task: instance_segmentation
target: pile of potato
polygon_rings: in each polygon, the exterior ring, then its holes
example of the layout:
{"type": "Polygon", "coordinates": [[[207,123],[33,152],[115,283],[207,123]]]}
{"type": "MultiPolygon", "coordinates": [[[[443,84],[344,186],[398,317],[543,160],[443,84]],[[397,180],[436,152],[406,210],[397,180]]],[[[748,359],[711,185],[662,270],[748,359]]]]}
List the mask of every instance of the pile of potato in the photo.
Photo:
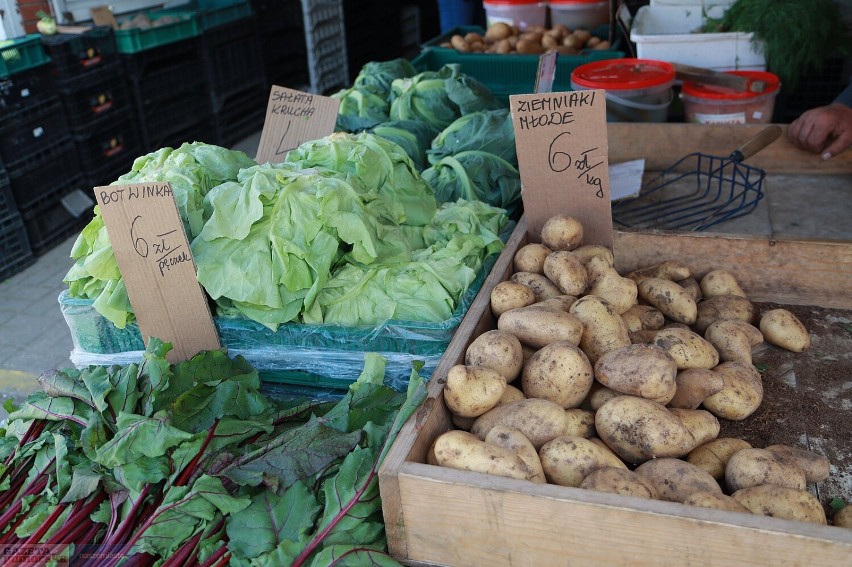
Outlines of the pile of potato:
{"type": "Polygon", "coordinates": [[[458,34],[453,35],[449,42],[442,43],[441,47],[451,48],[463,53],[526,54],[541,54],[555,50],[562,55],[572,55],[580,53],[584,49],[606,50],[610,48],[610,42],[593,35],[590,31],[583,29],[571,30],[559,23],[550,28],[542,26],[530,26],[522,31],[515,26],[499,22],[488,27],[484,36],[473,31],[463,36],[458,34]]]}
{"type": "MultiPolygon", "coordinates": [[[[575,218],[561,214],[548,220],[541,232],[541,243],[529,243],[515,252],[513,276],[493,287],[490,300],[498,327],[474,338],[466,351],[464,363],[449,370],[442,394],[457,428],[435,438],[428,457],[431,464],[527,480],[826,524],[827,520],[822,504],[807,489],[807,485],[828,478],[829,462],[822,456],[802,448],[782,445],[755,448],[743,439],[720,437],[720,420],[744,420],[760,407],[764,393],[761,375],[752,364],[752,348],[763,341],[799,353],[810,347],[808,331],[790,311],[775,308],[759,315],[731,273],[716,269],[697,280],[686,266],[670,261],[621,276],[615,269],[611,250],[598,245],[582,245],[583,227],[575,218]]],[[[833,524],[852,528],[852,506],[833,516],[833,524]]]]}

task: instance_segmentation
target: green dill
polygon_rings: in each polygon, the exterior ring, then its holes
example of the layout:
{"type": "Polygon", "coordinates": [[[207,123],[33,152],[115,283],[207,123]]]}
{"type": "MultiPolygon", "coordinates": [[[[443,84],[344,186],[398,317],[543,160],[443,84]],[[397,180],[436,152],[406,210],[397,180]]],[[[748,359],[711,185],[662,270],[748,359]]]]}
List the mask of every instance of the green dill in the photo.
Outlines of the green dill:
{"type": "Polygon", "coordinates": [[[759,371],[757,372],[764,373],[769,367],[769,365],[764,363],[754,363],[753,366],[759,371]]]}
{"type": "Polygon", "coordinates": [[[779,76],[784,91],[793,92],[805,74],[821,70],[827,57],[835,55],[847,55],[852,53],[852,36],[844,23],[838,6],[831,0],[736,0],[720,18],[707,18],[701,31],[710,32],[753,32],[754,41],[762,41],[762,48],[768,70],[779,76]]]}
{"type": "Polygon", "coordinates": [[[843,508],[847,505],[843,499],[839,497],[835,497],[830,501],[829,505],[835,512],[843,508]]]}

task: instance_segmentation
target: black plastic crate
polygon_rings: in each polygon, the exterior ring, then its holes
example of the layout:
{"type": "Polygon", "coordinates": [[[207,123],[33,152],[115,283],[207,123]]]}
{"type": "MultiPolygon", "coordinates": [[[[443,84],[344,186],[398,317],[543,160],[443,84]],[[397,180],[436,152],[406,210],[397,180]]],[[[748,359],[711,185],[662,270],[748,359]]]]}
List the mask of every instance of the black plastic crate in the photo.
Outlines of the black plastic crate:
{"type": "Polygon", "coordinates": [[[103,68],[102,72],[84,87],[78,90],[70,91],[60,89],[60,94],[67,120],[72,131],[75,135],[85,134],[103,122],[112,119],[129,108],[129,95],[120,64],[117,63],[103,68]]]}
{"type": "Polygon", "coordinates": [[[229,147],[251,134],[260,131],[263,126],[267,106],[268,92],[264,83],[258,83],[252,86],[232,95],[214,115],[217,144],[222,146],[229,147]]]}
{"type": "Polygon", "coordinates": [[[69,173],[69,176],[52,180],[52,183],[38,188],[39,197],[27,206],[19,209],[20,216],[26,221],[39,215],[44,211],[53,207],[63,196],[76,189],[86,189],[82,172],[76,171],[73,174],[69,173]]]}
{"type": "Polygon", "coordinates": [[[55,95],[55,83],[52,72],[52,66],[49,62],[39,66],[6,76],[0,76],[0,112],[14,112],[55,95]]]}
{"type": "Polygon", "coordinates": [[[184,143],[199,142],[203,142],[211,144],[217,144],[216,134],[212,122],[212,116],[208,115],[193,123],[183,126],[181,129],[167,133],[153,131],[149,140],[150,145],[147,151],[153,151],[165,147],[177,148],[184,143]]]}
{"type": "Polygon", "coordinates": [[[18,216],[18,210],[12,193],[10,180],[4,169],[0,168],[0,231],[4,230],[6,224],[9,220],[18,216]]]}
{"type": "Polygon", "coordinates": [[[135,149],[128,147],[127,154],[130,158],[129,162],[124,160],[115,162],[109,161],[105,163],[99,168],[91,169],[85,171],[85,184],[87,188],[92,188],[111,184],[115,181],[122,175],[129,172],[136,157],[142,154],[142,150],[141,145],[137,145],[135,149]]]}
{"type": "Polygon", "coordinates": [[[221,106],[230,95],[245,90],[247,84],[260,82],[265,84],[265,72],[262,49],[257,35],[250,35],[240,39],[218,44],[205,51],[205,55],[203,59],[207,78],[207,83],[210,94],[214,112],[221,106]]]}
{"type": "Polygon", "coordinates": [[[112,29],[108,26],[95,26],[84,32],[78,33],[62,33],[49,36],[42,36],[41,41],[43,46],[54,62],[58,79],[71,79],[106,66],[118,61],[118,54],[112,29]]]}
{"type": "Polygon", "coordinates": [[[146,112],[150,109],[160,105],[167,101],[182,97],[187,94],[203,90],[206,86],[205,70],[199,59],[193,60],[178,60],[169,65],[152,67],[149,74],[140,79],[130,78],[128,85],[136,108],[146,112]]]}
{"type": "Polygon", "coordinates": [[[200,92],[180,97],[146,109],[139,113],[139,122],[144,146],[147,151],[153,151],[165,146],[173,146],[173,143],[163,143],[175,139],[174,134],[184,131],[203,121],[209,122],[211,117],[210,99],[208,93],[200,92]]]}
{"type": "Polygon", "coordinates": [[[60,140],[68,136],[70,131],[58,95],[13,113],[4,113],[0,119],[0,157],[8,170],[12,170],[29,160],[30,156],[52,145],[55,141],[60,140]]]}
{"type": "Polygon", "coordinates": [[[10,179],[13,197],[19,210],[24,210],[38,206],[38,203],[49,197],[50,188],[55,187],[65,178],[76,176],[80,171],[79,163],[73,139],[69,136],[31,155],[15,169],[8,170],[10,179]]]}
{"type": "Polygon", "coordinates": [[[0,226],[0,281],[3,281],[15,275],[36,261],[32,252],[26,229],[20,216],[15,215],[0,226]]]}
{"type": "MultiPolygon", "coordinates": [[[[121,56],[126,76],[131,80],[136,82],[141,81],[157,76],[161,69],[170,67],[180,63],[196,61],[196,65],[200,54],[200,44],[198,38],[193,38],[130,54],[122,54],[121,56]]],[[[156,85],[161,89],[167,90],[180,85],[156,85]]]]}
{"type": "Polygon", "coordinates": [[[53,248],[62,241],[79,232],[92,219],[92,212],[91,208],[76,217],[72,212],[69,207],[63,200],[80,189],[76,187],[55,201],[53,205],[31,218],[24,221],[27,236],[33,254],[37,256],[43,254],[53,248]]]}
{"type": "Polygon", "coordinates": [[[86,135],[73,137],[77,150],[82,171],[90,178],[89,172],[105,170],[110,171],[121,168],[129,169],[134,159],[139,156],[140,150],[139,136],[136,124],[130,111],[126,110],[108,121],[101,123],[91,132],[86,135]]]}

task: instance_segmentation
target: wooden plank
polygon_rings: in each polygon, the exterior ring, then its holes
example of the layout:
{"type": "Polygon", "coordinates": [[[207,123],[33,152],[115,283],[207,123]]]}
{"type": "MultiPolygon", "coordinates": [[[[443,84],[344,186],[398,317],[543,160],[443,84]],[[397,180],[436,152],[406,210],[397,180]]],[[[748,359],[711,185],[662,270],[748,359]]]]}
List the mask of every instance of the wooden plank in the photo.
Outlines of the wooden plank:
{"type": "Polygon", "coordinates": [[[504,478],[407,462],[399,474],[410,557],[426,564],[457,565],[645,565],[657,567],[693,565],[727,567],[817,565],[845,564],[852,553],[852,530],[739,513],[735,513],[551,485],[540,485],[504,478]]]}
{"type": "MultiPolygon", "coordinates": [[[[612,123],[607,124],[610,164],[642,158],[646,160],[646,170],[661,170],[667,168],[689,153],[697,152],[726,157],[739,145],[763,129],[766,125],[757,124],[735,125],[715,125],[660,123],[612,123]]],[[[813,175],[827,175],[852,174],[852,151],[847,151],[825,162],[817,155],[796,148],[786,138],[786,125],[780,125],[784,131],[779,139],[745,162],[749,165],[766,170],[767,175],[790,173],[805,173],[813,175]]]]}
{"type": "Polygon", "coordinates": [[[616,269],[621,273],[652,265],[668,259],[679,260],[691,268],[699,277],[714,269],[725,269],[732,272],[751,301],[769,301],[794,305],[814,305],[852,310],[852,245],[844,241],[823,241],[785,240],[763,237],[670,232],[666,231],[616,231],[614,242],[616,269]]]}

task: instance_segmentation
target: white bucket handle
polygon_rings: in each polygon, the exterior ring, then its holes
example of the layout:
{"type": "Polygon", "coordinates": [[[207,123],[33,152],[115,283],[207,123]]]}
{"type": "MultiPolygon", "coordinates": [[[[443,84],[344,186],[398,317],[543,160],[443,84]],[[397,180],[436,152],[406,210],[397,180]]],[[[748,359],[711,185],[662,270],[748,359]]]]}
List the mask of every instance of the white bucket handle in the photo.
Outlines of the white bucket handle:
{"type": "Polygon", "coordinates": [[[637,102],[617,96],[608,91],[605,94],[606,99],[613,101],[628,107],[644,110],[660,110],[668,107],[674,99],[674,92],[670,89],[668,98],[665,102],[653,104],[637,102]]]}

